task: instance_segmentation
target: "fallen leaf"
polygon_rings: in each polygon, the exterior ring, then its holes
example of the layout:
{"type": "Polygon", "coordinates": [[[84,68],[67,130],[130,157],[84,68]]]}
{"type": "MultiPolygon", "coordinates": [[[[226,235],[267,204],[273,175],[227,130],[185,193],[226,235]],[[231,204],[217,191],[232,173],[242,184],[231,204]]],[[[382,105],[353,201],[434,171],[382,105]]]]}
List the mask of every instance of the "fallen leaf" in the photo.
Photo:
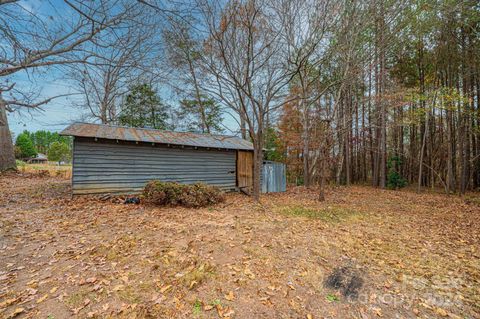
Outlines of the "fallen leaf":
{"type": "Polygon", "coordinates": [[[381,317],[383,316],[382,309],[377,307],[376,307],[372,308],[372,309],[376,315],[376,316],[381,317]]]}
{"type": "Polygon", "coordinates": [[[204,307],[204,311],[209,311],[213,309],[215,307],[212,305],[205,305],[204,307]]]}
{"type": "Polygon", "coordinates": [[[35,295],[38,291],[37,289],[29,288],[26,289],[29,295],[35,295]]]}
{"type": "Polygon", "coordinates": [[[226,318],[228,318],[232,316],[235,312],[233,309],[230,309],[228,310],[223,313],[223,317],[226,318]]]}
{"type": "Polygon", "coordinates": [[[232,291],[228,291],[230,292],[228,294],[224,296],[226,300],[231,301],[232,301],[236,298],[235,297],[232,291]]]}
{"type": "Polygon", "coordinates": [[[115,286],[113,289],[113,291],[120,291],[125,289],[125,286],[120,284],[120,285],[115,286]]]}
{"type": "Polygon", "coordinates": [[[160,290],[161,293],[165,293],[166,292],[172,288],[172,285],[167,285],[162,288],[160,290]]]}
{"type": "Polygon", "coordinates": [[[11,319],[24,312],[26,310],[23,308],[16,308],[11,314],[4,318],[8,319],[11,319]]]}
{"type": "Polygon", "coordinates": [[[436,308],[435,311],[437,314],[443,317],[447,317],[448,316],[448,312],[445,309],[441,308],[436,308]]]}
{"type": "Polygon", "coordinates": [[[218,315],[221,317],[223,317],[224,310],[222,305],[221,304],[217,304],[215,305],[218,315]]]}
{"type": "Polygon", "coordinates": [[[244,274],[250,278],[251,279],[255,279],[255,274],[248,268],[247,267],[244,271],[244,274]]]}
{"type": "Polygon", "coordinates": [[[48,298],[48,294],[46,294],[44,295],[36,301],[36,303],[40,303],[44,301],[48,298]]]}
{"type": "Polygon", "coordinates": [[[10,298],[12,299],[8,299],[0,303],[0,309],[3,308],[5,308],[12,304],[16,302],[19,298],[10,298]]]}
{"type": "Polygon", "coordinates": [[[197,283],[198,285],[198,282],[194,280],[192,281],[191,282],[189,286],[189,289],[192,289],[197,283]]]}

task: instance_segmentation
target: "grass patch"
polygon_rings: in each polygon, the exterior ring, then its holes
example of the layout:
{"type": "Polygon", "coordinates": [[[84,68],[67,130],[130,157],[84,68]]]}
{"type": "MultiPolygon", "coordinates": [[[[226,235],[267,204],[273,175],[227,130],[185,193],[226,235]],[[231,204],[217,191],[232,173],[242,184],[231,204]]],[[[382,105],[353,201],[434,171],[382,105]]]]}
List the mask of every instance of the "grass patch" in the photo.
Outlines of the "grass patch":
{"type": "Polygon", "coordinates": [[[214,267],[208,263],[204,263],[199,266],[194,268],[183,276],[182,279],[183,284],[189,288],[190,289],[192,289],[198,286],[207,279],[214,274],[214,267]]]}
{"type": "Polygon", "coordinates": [[[69,295],[65,302],[66,302],[66,304],[73,308],[83,305],[86,299],[92,300],[97,300],[99,296],[94,292],[91,291],[87,289],[81,289],[69,295]]]}
{"type": "Polygon", "coordinates": [[[142,299],[140,294],[131,286],[127,286],[124,290],[121,290],[117,292],[117,295],[124,301],[130,303],[139,303],[142,299]]]}
{"type": "Polygon", "coordinates": [[[465,195],[464,198],[465,203],[468,204],[472,204],[478,206],[480,206],[480,198],[476,195],[465,195]]]}
{"type": "Polygon", "coordinates": [[[139,236],[129,235],[123,235],[107,243],[104,243],[94,249],[90,254],[92,256],[100,256],[105,258],[109,261],[119,261],[131,255],[143,242],[143,241],[139,236]]]}
{"type": "Polygon", "coordinates": [[[20,163],[20,166],[18,163],[17,165],[22,173],[31,173],[36,175],[49,176],[54,176],[61,177],[67,179],[71,179],[72,170],[72,166],[68,164],[68,165],[44,164],[36,164],[20,163]]]}
{"type": "Polygon", "coordinates": [[[302,217],[312,219],[318,219],[327,222],[335,223],[344,221],[358,215],[358,213],[352,210],[336,207],[329,207],[320,209],[308,208],[300,206],[283,207],[280,212],[285,215],[289,216],[298,217],[302,217]]]}
{"type": "Polygon", "coordinates": [[[202,304],[200,300],[196,299],[195,304],[194,302],[192,312],[194,316],[197,316],[201,314],[202,310],[202,304]]]}

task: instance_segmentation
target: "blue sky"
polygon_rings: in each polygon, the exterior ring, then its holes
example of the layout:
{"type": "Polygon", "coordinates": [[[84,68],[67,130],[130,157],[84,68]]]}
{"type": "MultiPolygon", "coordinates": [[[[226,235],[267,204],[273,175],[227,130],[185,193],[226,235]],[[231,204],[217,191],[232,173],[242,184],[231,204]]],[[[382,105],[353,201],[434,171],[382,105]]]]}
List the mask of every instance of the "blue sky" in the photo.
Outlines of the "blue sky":
{"type": "MultiPolygon", "coordinates": [[[[72,102],[76,99],[73,95],[68,97],[60,97],[43,106],[38,110],[30,110],[21,108],[12,113],[8,114],[10,130],[16,135],[25,130],[33,131],[42,130],[59,131],[73,121],[80,120],[82,115],[82,111],[74,107],[72,102]]],[[[57,73],[52,71],[48,71],[41,74],[27,77],[26,74],[17,74],[13,79],[17,84],[19,88],[31,90],[39,93],[39,100],[46,98],[70,93],[73,91],[69,83],[61,79],[57,73]]]]}
{"type": "MultiPolygon", "coordinates": [[[[22,108],[8,115],[10,130],[16,135],[25,130],[35,131],[38,130],[45,130],[58,131],[62,129],[71,122],[81,117],[81,110],[77,109],[72,106],[72,101],[73,97],[63,97],[53,100],[42,107],[42,110],[29,110],[22,108]]],[[[72,92],[70,85],[66,81],[62,80],[62,74],[55,69],[42,69],[27,72],[23,71],[15,74],[8,80],[16,83],[16,88],[22,91],[31,91],[39,94],[38,100],[72,92]]],[[[24,9],[38,15],[48,15],[52,5],[56,6],[57,10],[64,4],[56,0],[52,1],[30,0],[18,2],[24,9]]]]}
{"type": "MultiPolygon", "coordinates": [[[[78,96],[69,96],[55,99],[43,106],[41,110],[30,110],[21,108],[14,112],[8,114],[9,125],[11,130],[15,136],[25,130],[34,131],[41,130],[60,131],[72,122],[82,120],[87,111],[74,106],[78,96]]],[[[15,74],[10,80],[17,83],[16,88],[23,91],[30,91],[35,92],[39,95],[37,100],[45,99],[54,96],[69,94],[75,91],[71,83],[66,80],[62,70],[53,68],[51,69],[40,69],[27,72],[23,71],[15,74]]],[[[64,4],[60,1],[54,0],[49,1],[33,0],[21,1],[20,4],[23,8],[35,14],[47,16],[51,10],[61,11],[64,4]],[[51,9],[53,5],[56,9],[51,9]]],[[[223,124],[230,129],[236,130],[238,126],[235,120],[230,115],[224,114],[225,119],[223,124]]],[[[160,92],[167,88],[162,87],[160,82],[158,88],[160,92]]],[[[167,103],[173,104],[177,101],[167,101],[167,103]]],[[[226,134],[233,134],[227,131],[226,134]]]]}

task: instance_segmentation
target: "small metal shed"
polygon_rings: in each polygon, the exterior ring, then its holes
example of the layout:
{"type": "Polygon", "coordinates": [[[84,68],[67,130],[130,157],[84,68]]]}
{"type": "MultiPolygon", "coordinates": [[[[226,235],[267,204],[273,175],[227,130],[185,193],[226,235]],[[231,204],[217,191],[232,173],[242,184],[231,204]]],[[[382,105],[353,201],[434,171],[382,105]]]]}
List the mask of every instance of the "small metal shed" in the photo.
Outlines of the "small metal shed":
{"type": "Polygon", "coordinates": [[[72,177],[72,194],[119,193],[135,193],[141,191],[147,182],[154,179],[184,183],[202,182],[220,187],[225,190],[234,190],[243,185],[252,185],[252,170],[250,164],[253,157],[253,146],[250,142],[234,136],[215,135],[186,132],[177,132],[86,123],[73,123],[59,134],[73,136],[72,177]]]}
{"type": "Polygon", "coordinates": [[[262,193],[281,192],[286,192],[286,167],[284,163],[275,162],[271,161],[264,161],[262,168],[262,193]]]}

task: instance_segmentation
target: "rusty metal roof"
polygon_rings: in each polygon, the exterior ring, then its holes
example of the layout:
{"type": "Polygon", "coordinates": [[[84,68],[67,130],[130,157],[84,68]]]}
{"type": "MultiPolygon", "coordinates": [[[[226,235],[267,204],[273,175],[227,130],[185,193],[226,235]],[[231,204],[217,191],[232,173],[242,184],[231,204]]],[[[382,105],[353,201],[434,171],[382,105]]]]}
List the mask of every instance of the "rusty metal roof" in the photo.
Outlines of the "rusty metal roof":
{"type": "Polygon", "coordinates": [[[117,140],[154,143],[200,147],[245,150],[253,150],[253,144],[250,142],[238,137],[232,136],[205,134],[186,132],[178,132],[152,129],[124,127],[100,124],[84,123],[74,123],[69,126],[59,133],[62,135],[81,137],[86,137],[117,140]]]}

